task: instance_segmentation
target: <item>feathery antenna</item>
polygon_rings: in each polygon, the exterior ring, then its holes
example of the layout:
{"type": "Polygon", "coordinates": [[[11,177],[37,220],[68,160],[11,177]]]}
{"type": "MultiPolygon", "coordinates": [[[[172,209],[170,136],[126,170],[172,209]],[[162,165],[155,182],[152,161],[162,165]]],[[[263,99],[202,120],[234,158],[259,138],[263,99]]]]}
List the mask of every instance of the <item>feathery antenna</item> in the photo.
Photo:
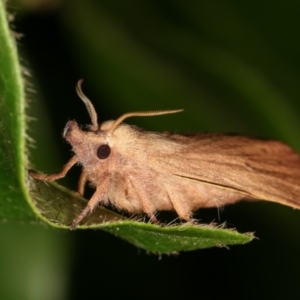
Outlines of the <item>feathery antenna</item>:
{"type": "Polygon", "coordinates": [[[171,110],[155,111],[139,112],[135,112],[127,113],[123,115],[116,120],[108,131],[110,133],[112,133],[121,122],[130,117],[143,116],[155,116],[160,115],[171,114],[181,112],[184,110],[182,109],[179,109],[175,110],[171,110]]]}
{"type": "Polygon", "coordinates": [[[78,95],[84,103],[87,109],[90,116],[92,122],[92,126],[91,129],[93,130],[97,130],[99,126],[98,123],[97,118],[97,114],[94,107],[92,103],[84,94],[81,88],[83,81],[83,79],[80,79],[77,83],[76,87],[76,91],[78,95]]]}

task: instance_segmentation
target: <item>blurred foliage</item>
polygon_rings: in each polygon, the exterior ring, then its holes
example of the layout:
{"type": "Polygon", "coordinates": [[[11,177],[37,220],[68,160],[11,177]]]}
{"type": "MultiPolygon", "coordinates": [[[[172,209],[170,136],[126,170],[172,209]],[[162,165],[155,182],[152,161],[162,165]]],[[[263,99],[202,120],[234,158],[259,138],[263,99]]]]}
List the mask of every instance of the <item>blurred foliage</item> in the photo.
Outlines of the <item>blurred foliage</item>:
{"type": "MultiPolygon", "coordinates": [[[[130,121],[149,130],[170,131],[210,131],[233,132],[283,140],[300,152],[299,131],[300,88],[299,83],[300,68],[298,31],[300,24],[299,16],[300,4],[294,1],[186,1],[106,1],[86,0],[82,1],[55,1],[55,5],[28,5],[23,10],[18,6],[16,30],[25,34],[20,43],[20,50],[25,58],[22,62],[33,74],[31,79],[36,95],[28,91],[29,104],[28,109],[30,115],[39,119],[33,122],[28,132],[36,141],[36,148],[31,150],[30,157],[38,169],[48,173],[57,171],[70,158],[69,147],[63,144],[60,134],[68,118],[85,125],[89,120],[82,104],[75,95],[74,87],[79,78],[85,78],[83,89],[95,105],[101,120],[115,118],[127,111],[179,108],[186,109],[181,115],[152,118],[139,118],[130,121]]],[[[131,247],[102,233],[96,232],[74,233],[74,271],[69,290],[72,299],[93,297],[98,292],[95,287],[101,281],[103,297],[112,291],[119,296],[126,290],[135,291],[136,295],[143,295],[153,285],[162,297],[187,297],[192,289],[202,283],[198,293],[203,297],[216,298],[221,296],[234,297],[241,294],[246,300],[258,295],[274,299],[296,299],[300,265],[298,261],[300,213],[279,205],[267,203],[243,203],[225,208],[220,216],[220,222],[225,220],[241,231],[255,231],[260,240],[243,247],[234,247],[229,251],[214,249],[165,258],[159,262],[152,257],[138,256],[131,247]],[[193,275],[192,269],[199,269],[197,276],[193,275]]],[[[201,212],[201,220],[218,219],[217,212],[201,212]]],[[[74,189],[76,179],[62,182],[74,189]]],[[[10,242],[2,235],[1,245],[10,242]]],[[[17,4],[15,0],[10,7],[15,8],[17,4]]]]}

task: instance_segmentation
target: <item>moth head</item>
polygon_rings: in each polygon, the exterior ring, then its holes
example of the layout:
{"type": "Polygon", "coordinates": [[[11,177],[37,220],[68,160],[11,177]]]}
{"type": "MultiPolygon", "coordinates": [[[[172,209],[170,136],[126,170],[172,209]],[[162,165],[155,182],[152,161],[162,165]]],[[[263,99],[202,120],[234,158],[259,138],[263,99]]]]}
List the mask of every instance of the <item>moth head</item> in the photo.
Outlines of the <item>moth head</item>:
{"type": "Polygon", "coordinates": [[[80,128],[76,121],[72,120],[67,122],[64,129],[63,133],[63,137],[72,145],[74,153],[76,154],[80,162],[84,162],[88,164],[92,164],[99,160],[104,160],[110,156],[111,150],[111,139],[109,139],[106,132],[102,130],[85,131],[80,128]]]}
{"type": "Polygon", "coordinates": [[[111,142],[113,138],[114,134],[119,127],[125,130],[130,127],[119,126],[124,120],[130,117],[139,116],[152,116],[168,114],[180,112],[182,111],[182,109],[176,110],[153,111],[143,112],[135,112],[127,113],[123,115],[114,121],[108,121],[103,123],[99,125],[96,111],[91,101],[86,97],[82,91],[81,86],[83,81],[82,79],[77,82],[76,90],[78,95],[84,103],[90,116],[91,120],[91,124],[88,131],[84,131],[80,129],[76,121],[69,121],[66,125],[64,129],[63,136],[73,147],[74,152],[77,154],[80,152],[87,151],[93,148],[96,154],[99,159],[105,159],[110,156],[112,144],[111,142]]]}

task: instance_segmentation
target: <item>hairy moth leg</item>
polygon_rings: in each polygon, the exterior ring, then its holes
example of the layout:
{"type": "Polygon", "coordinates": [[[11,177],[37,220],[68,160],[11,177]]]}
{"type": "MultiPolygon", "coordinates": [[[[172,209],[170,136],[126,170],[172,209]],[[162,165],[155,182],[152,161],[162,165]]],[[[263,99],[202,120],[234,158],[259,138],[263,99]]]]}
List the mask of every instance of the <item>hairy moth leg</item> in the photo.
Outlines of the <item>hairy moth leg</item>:
{"type": "Polygon", "coordinates": [[[31,171],[29,171],[29,173],[33,178],[45,181],[52,181],[65,177],[65,176],[70,169],[78,162],[78,158],[75,156],[74,156],[66,163],[61,172],[49,175],[43,175],[35,173],[31,171]]]}
{"type": "Polygon", "coordinates": [[[88,202],[86,206],[82,211],[73,221],[71,226],[71,230],[75,230],[81,221],[87,214],[91,213],[98,203],[103,202],[107,197],[107,193],[108,185],[110,178],[108,175],[101,183],[97,188],[95,192],[91,198],[88,202]]]}
{"type": "Polygon", "coordinates": [[[159,223],[155,215],[156,210],[153,204],[149,199],[147,194],[138,181],[132,178],[134,177],[130,176],[129,179],[133,187],[135,192],[142,204],[143,208],[143,212],[147,214],[149,217],[151,222],[154,223],[159,223]]]}
{"type": "Polygon", "coordinates": [[[78,184],[78,189],[77,191],[80,196],[83,196],[84,195],[85,185],[87,181],[87,175],[88,175],[86,171],[84,170],[83,169],[79,179],[78,184]]]}

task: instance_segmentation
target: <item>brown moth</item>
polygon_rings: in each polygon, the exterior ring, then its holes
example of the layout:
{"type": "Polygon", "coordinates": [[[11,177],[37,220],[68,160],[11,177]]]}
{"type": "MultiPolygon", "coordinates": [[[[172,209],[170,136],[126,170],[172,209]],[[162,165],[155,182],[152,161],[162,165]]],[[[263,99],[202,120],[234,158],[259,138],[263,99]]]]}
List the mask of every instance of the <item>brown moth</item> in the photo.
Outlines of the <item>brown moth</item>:
{"type": "Polygon", "coordinates": [[[276,202],[300,209],[300,158],[290,147],[278,141],[253,139],[248,137],[214,134],[181,134],[161,133],[145,131],[135,126],[128,125],[121,122],[127,118],[137,116],[151,116],[175,113],[183,110],[176,110],[127,113],[116,120],[106,121],[99,125],[97,119],[97,114],[92,103],[83,93],[81,89],[82,79],[77,84],[76,91],[88,110],[92,123],[87,131],[81,130],[76,121],[69,121],[64,128],[63,137],[70,143],[73,148],[74,155],[64,167],[60,173],[49,175],[40,175],[31,172],[31,176],[39,180],[52,181],[64,177],[71,167],[78,163],[82,166],[82,172],[79,180],[78,191],[80,195],[84,194],[85,183],[89,182],[96,190],[84,209],[72,223],[71,229],[75,229],[84,217],[92,211],[99,203],[106,204],[110,201],[116,208],[132,213],[146,213],[152,221],[156,221],[155,212],[165,210],[175,210],[181,220],[191,221],[192,213],[200,208],[213,207],[218,207],[244,199],[258,199],[276,202]]]}

